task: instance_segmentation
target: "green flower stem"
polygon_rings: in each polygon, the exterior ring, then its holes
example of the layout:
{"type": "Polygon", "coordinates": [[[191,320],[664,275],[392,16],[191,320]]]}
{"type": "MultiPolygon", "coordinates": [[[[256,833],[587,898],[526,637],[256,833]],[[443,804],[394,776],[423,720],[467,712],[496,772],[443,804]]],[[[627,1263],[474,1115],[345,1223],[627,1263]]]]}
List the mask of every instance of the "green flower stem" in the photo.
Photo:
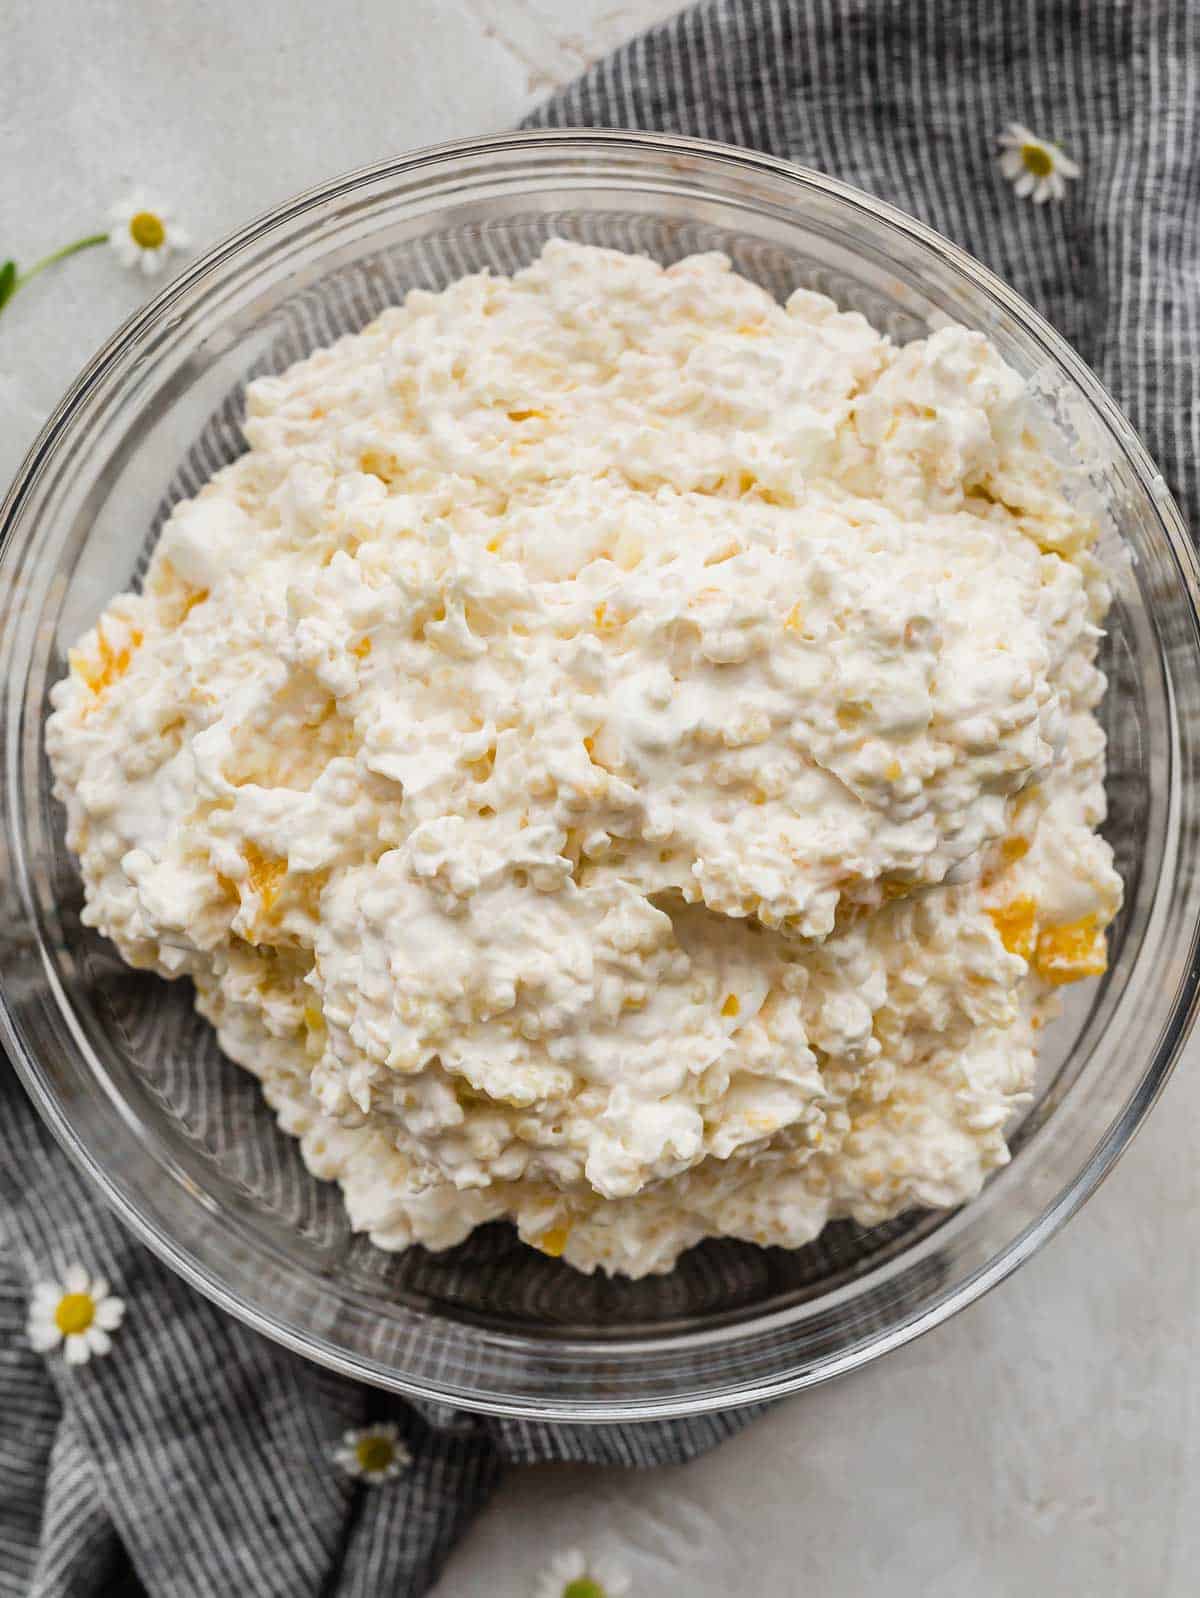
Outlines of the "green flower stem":
{"type": "Polygon", "coordinates": [[[0,267],[0,309],[4,306],[18,290],[46,268],[72,255],[108,242],[108,232],[100,232],[83,237],[64,246],[40,259],[24,272],[18,272],[14,261],[5,261],[0,267]]]}
{"type": "Polygon", "coordinates": [[[24,273],[19,275],[18,286],[22,285],[47,267],[76,253],[108,242],[109,236],[108,232],[100,232],[82,238],[66,245],[39,260],[24,273]]]}

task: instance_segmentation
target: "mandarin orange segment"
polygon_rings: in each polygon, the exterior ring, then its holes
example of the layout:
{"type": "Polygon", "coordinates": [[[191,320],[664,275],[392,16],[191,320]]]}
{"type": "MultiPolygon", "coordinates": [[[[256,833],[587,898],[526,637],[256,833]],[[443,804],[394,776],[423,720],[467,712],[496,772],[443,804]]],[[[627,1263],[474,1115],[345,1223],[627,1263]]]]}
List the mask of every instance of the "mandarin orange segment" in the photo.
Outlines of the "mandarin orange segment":
{"type": "Polygon", "coordinates": [[[244,857],[249,871],[245,881],[250,891],[258,896],[264,913],[268,913],[278,897],[280,885],[287,869],[286,860],[266,855],[253,843],[246,843],[244,850],[244,857]]]}
{"type": "Polygon", "coordinates": [[[1093,915],[1075,922],[1045,929],[1037,938],[1034,964],[1041,978],[1054,985],[1061,985],[1104,973],[1107,967],[1107,948],[1104,930],[1093,915]]]}
{"type": "Polygon", "coordinates": [[[1005,948],[1008,952],[1026,960],[1031,959],[1037,946],[1036,919],[1036,902],[1028,896],[1019,896],[1003,906],[988,908],[988,913],[1005,948]]]}
{"type": "Polygon", "coordinates": [[[97,658],[91,659],[79,650],[70,650],[68,658],[70,667],[98,698],[127,671],[133,654],[143,641],[143,634],[137,629],[130,629],[129,643],[118,650],[114,650],[101,626],[97,632],[97,658]]]}
{"type": "Polygon", "coordinates": [[[564,1224],[550,1229],[537,1238],[535,1245],[540,1251],[552,1258],[557,1258],[562,1255],[569,1239],[570,1228],[564,1224]]]}

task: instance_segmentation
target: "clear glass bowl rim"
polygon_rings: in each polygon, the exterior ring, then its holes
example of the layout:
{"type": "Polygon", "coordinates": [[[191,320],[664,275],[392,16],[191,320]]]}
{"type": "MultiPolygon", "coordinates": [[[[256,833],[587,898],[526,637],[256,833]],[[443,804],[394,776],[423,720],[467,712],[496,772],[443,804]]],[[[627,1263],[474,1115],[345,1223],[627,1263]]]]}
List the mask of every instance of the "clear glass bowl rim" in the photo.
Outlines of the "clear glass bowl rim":
{"type": "MultiPolygon", "coordinates": [[[[144,1215],[116,1172],[105,1167],[79,1137],[40,1062],[23,1044],[0,984],[0,1037],[43,1119],[67,1153],[131,1230],[167,1264],[217,1305],[273,1340],[336,1371],[401,1393],[492,1414],[576,1422],[655,1419],[715,1410],[785,1395],[855,1368],[930,1330],[989,1291],[1041,1247],[1089,1198],[1126,1148],[1163,1089],[1200,1007],[1200,963],[1196,959],[1197,929],[1193,929],[1187,969],[1155,1050],[1135,1088],[1084,1166],[1028,1226],[971,1276],[934,1295],[921,1311],[808,1368],[780,1368],[770,1379],[712,1385],[686,1399],[551,1399],[543,1403],[422,1380],[331,1343],[307,1327],[288,1323],[229,1289],[213,1272],[144,1215]]],[[[622,130],[559,129],[524,131],[442,143],[351,171],[305,191],[257,218],[207,251],[121,326],[88,363],[50,416],[19,469],[0,509],[0,555],[18,524],[23,506],[45,466],[69,435],[76,413],[107,376],[197,285],[235,263],[252,246],[309,211],[382,180],[436,173],[450,163],[521,151],[534,164],[540,152],[628,156],[681,157],[768,175],[835,200],[940,256],[1042,345],[1051,361],[1066,375],[1129,463],[1145,496],[1155,509],[1193,620],[1200,616],[1200,563],[1162,475],[1120,409],[1085,363],[1039,313],[986,267],[937,232],[885,202],[825,174],[762,153],[706,140],[622,130]]],[[[571,1342],[580,1358],[635,1359],[700,1343],[719,1343],[731,1334],[720,1330],[607,1343],[571,1342]]],[[[779,1331],[791,1316],[787,1310],[767,1314],[736,1332],[747,1339],[779,1331]]]]}

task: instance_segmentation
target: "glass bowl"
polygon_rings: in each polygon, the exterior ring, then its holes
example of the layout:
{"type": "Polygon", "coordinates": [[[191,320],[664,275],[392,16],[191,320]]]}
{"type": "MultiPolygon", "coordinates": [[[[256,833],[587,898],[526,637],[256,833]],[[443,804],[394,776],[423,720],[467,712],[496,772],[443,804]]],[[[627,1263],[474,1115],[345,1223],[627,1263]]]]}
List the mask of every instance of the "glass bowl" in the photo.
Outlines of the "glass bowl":
{"type": "Polygon", "coordinates": [[[1195,1011],[1200,714],[1196,560],[1163,479],[1098,381],[1042,319],[975,261],[913,220],[833,180],[754,153],[695,141],[631,133],[535,132],[443,146],[346,176],[288,203],[210,251],[121,329],[84,371],[35,444],[0,513],[0,672],[5,766],[0,1034],[49,1126],[130,1226],[198,1289],[272,1338],[351,1376],[458,1406],[546,1419],[627,1420],[691,1413],[783,1394],[856,1366],[931,1327],[999,1281],[1052,1234],[1095,1188],[1157,1098],[1195,1011]],[[81,892],[41,747],[49,686],[65,671],[65,650],[114,592],[134,581],[169,505],[242,448],[236,426],[244,383],[363,323],[414,285],[437,287],[484,265],[507,273],[530,259],[552,234],[648,253],[661,261],[716,248],[779,297],[800,285],[822,290],[904,342],[945,316],[984,330],[1031,385],[1048,431],[1101,519],[1116,592],[1107,638],[1110,834],[1127,887],[1127,903],[1111,935],[1111,967],[1054,1029],[1036,1103],[1013,1136],[1013,1158],[972,1204],[947,1214],[914,1214],[873,1230],[837,1222],[812,1246],[792,1252],[714,1240],[688,1252],[672,1274],[639,1282],[585,1277],[517,1243],[510,1228],[492,1225],[449,1254],[385,1254],[349,1233],[336,1189],[310,1179],[247,1075],[222,1058],[184,988],[130,970],[80,922],[81,892]]]}

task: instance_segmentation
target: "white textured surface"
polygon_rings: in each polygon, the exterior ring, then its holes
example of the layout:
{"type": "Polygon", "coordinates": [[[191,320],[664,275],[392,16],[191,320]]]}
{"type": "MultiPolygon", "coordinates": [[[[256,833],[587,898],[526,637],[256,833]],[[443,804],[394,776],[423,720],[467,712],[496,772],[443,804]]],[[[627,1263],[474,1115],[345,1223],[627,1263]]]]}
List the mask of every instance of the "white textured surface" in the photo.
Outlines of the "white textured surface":
{"type": "MultiPolygon", "coordinates": [[[[1191,1598],[1200,1560],[1200,1172],[1192,1148],[1200,1106],[1195,1047],[1133,1151],[1085,1212],[1013,1280],[942,1329],[864,1372],[788,1403],[713,1456],[650,1476],[562,1467],[513,1473],[448,1568],[437,1598],[524,1594],[549,1551],[570,1541],[614,1552],[632,1572],[640,1598],[808,1593],[847,1598],[885,1587],[898,1598],[1006,1598],[1027,1593],[1073,1598],[1191,1598]]],[[[198,243],[204,244],[286,195],[330,174],[409,146],[511,124],[551,86],[630,32],[675,9],[670,0],[396,0],[369,0],[343,9],[315,0],[184,0],[166,7],[154,0],[43,0],[6,18],[0,185],[1,249],[26,261],[91,226],[126,184],[144,180],[176,200],[198,243]]],[[[0,317],[0,478],[6,478],[73,373],[147,290],[100,250],[42,277],[0,317]]]]}

